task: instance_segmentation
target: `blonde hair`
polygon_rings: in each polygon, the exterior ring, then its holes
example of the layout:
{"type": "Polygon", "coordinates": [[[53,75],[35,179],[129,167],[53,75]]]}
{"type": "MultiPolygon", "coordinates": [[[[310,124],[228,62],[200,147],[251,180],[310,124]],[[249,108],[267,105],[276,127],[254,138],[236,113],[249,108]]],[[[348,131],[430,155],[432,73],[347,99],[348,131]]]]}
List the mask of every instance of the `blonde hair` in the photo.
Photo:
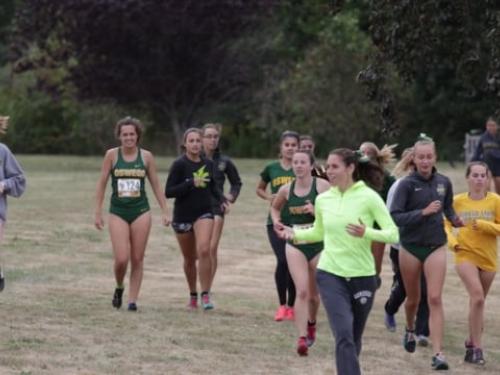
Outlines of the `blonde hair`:
{"type": "Polygon", "coordinates": [[[0,116],[0,134],[4,134],[6,133],[8,128],[8,124],[10,117],[8,116],[0,116]]]}
{"type": "Polygon", "coordinates": [[[406,176],[411,170],[414,166],[413,157],[414,159],[414,149],[415,148],[411,147],[404,150],[401,157],[400,161],[396,164],[391,173],[394,177],[399,178],[406,176]]]}
{"type": "Polygon", "coordinates": [[[201,130],[204,135],[206,129],[212,129],[216,130],[219,134],[222,132],[222,124],[218,123],[207,123],[205,124],[204,124],[201,130]]]}
{"type": "Polygon", "coordinates": [[[384,167],[396,161],[394,150],[397,146],[397,144],[389,145],[385,144],[380,150],[375,143],[371,142],[363,142],[359,148],[367,147],[367,155],[370,159],[372,161],[378,164],[379,166],[384,167]]]}

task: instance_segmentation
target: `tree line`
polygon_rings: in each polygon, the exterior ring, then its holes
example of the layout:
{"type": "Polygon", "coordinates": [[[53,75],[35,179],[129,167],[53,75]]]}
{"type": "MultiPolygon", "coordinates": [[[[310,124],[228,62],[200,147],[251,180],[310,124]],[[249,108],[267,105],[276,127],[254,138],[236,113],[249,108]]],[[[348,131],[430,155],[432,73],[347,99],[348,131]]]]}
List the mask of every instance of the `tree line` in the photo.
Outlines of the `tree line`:
{"type": "Polygon", "coordinates": [[[0,112],[11,114],[11,128],[4,140],[19,153],[97,154],[113,144],[113,126],[117,119],[129,114],[142,119],[146,125],[144,145],[161,154],[175,154],[185,128],[209,122],[223,123],[224,148],[234,156],[257,157],[275,156],[277,134],[286,129],[293,129],[316,137],[320,155],[337,146],[355,147],[367,139],[379,144],[397,142],[404,146],[411,143],[419,132],[425,132],[437,139],[441,155],[449,159],[460,159],[465,131],[482,127],[486,117],[497,112],[500,86],[500,7],[496,1],[432,0],[394,2],[387,0],[260,0],[246,1],[224,0],[108,0],[4,0],[0,6],[0,112]]]}

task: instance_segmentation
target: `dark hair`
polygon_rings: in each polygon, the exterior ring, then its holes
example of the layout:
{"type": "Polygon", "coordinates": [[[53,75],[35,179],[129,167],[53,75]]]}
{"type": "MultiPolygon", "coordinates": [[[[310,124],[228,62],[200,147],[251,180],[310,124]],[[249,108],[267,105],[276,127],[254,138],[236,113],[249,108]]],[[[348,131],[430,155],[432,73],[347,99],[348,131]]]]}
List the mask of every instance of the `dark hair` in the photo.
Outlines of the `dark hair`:
{"type": "Polygon", "coordinates": [[[191,127],[186,130],[183,135],[183,141],[180,147],[181,148],[181,152],[185,152],[186,150],[185,143],[189,134],[194,132],[199,134],[201,139],[203,134],[201,129],[193,127],[191,127]]]}
{"type": "Polygon", "coordinates": [[[281,145],[283,141],[287,138],[291,137],[296,139],[298,145],[300,142],[300,138],[299,133],[294,131],[288,130],[287,130],[283,132],[280,137],[280,145],[281,145]]]}
{"type": "Polygon", "coordinates": [[[487,164],[481,161],[474,161],[467,164],[465,175],[466,179],[470,175],[472,167],[477,166],[481,166],[485,168],[486,170],[487,176],[489,177],[491,176],[489,166],[488,168],[487,164]]]}
{"type": "Polygon", "coordinates": [[[136,134],[137,134],[137,143],[140,140],[143,132],[143,125],[140,120],[137,119],[129,116],[126,117],[121,119],[116,123],[114,132],[117,139],[119,138],[121,131],[122,126],[130,125],[134,126],[136,134]]]}
{"type": "Polygon", "coordinates": [[[308,157],[311,165],[314,166],[315,162],[315,158],[313,154],[308,150],[302,149],[297,149],[299,150],[295,151],[294,155],[298,153],[306,154],[308,157]]]}
{"type": "Polygon", "coordinates": [[[354,181],[362,180],[373,189],[379,192],[382,190],[384,182],[384,170],[377,164],[372,161],[361,152],[345,148],[340,148],[332,150],[329,155],[336,155],[341,158],[346,166],[354,165],[354,169],[352,177],[354,181]]]}

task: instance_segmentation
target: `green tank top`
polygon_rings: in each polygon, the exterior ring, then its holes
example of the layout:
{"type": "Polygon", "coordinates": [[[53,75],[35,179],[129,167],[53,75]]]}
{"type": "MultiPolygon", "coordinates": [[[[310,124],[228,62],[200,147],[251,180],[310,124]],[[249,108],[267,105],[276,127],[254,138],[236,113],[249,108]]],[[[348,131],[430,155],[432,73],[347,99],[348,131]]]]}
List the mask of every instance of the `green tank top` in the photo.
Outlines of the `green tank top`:
{"type": "Polygon", "coordinates": [[[146,167],[142,159],[141,153],[141,149],[138,149],[137,157],[134,161],[128,162],[123,159],[122,155],[121,148],[118,148],[117,156],[117,160],[111,171],[111,183],[112,187],[111,206],[111,211],[129,211],[130,213],[134,210],[141,212],[149,211],[149,205],[145,190],[146,167]]]}
{"type": "MultiPolygon", "coordinates": [[[[261,173],[260,175],[262,180],[270,185],[270,190],[272,194],[276,194],[280,188],[282,186],[292,181],[295,177],[295,176],[291,167],[287,170],[282,168],[280,161],[276,161],[267,165],[261,173]]],[[[282,223],[287,224],[289,223],[289,219],[287,215],[283,209],[281,212],[281,219],[282,223]]],[[[272,225],[272,219],[269,213],[267,221],[267,225],[272,225]]]]}
{"type": "MultiPolygon", "coordinates": [[[[297,196],[294,192],[295,186],[295,179],[291,184],[289,192],[288,200],[283,210],[286,210],[287,215],[289,218],[289,223],[293,228],[302,229],[312,227],[315,220],[314,214],[304,213],[304,207],[308,202],[308,201],[314,205],[316,197],[318,196],[316,180],[316,177],[313,177],[313,181],[311,189],[307,195],[302,197],[297,196]]],[[[323,241],[312,243],[302,242],[298,242],[290,243],[294,246],[304,251],[307,250],[319,250],[323,249],[323,241]]]]}

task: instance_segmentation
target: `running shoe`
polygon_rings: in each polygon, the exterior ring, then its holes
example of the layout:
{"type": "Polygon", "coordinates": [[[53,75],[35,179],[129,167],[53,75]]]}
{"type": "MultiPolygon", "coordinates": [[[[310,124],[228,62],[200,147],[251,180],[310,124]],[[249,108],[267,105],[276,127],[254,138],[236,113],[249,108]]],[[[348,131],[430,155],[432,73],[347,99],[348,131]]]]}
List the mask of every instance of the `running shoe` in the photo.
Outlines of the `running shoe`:
{"type": "Polygon", "coordinates": [[[478,365],[484,365],[485,363],[484,357],[483,354],[482,349],[477,347],[472,349],[468,349],[471,353],[469,358],[468,359],[466,354],[465,362],[478,365]]]}
{"type": "Polygon", "coordinates": [[[429,338],[427,336],[423,335],[418,335],[417,338],[417,342],[418,346],[425,347],[427,347],[429,344],[429,338]]]}
{"type": "Polygon", "coordinates": [[[5,279],[3,273],[3,271],[0,267],[0,293],[5,287],[5,279]]]}
{"type": "Polygon", "coordinates": [[[115,288],[114,297],[113,295],[112,304],[114,308],[118,309],[121,307],[122,303],[122,297],[124,290],[124,288],[115,288]]]}
{"type": "Polygon", "coordinates": [[[138,308],[135,302],[132,302],[128,303],[128,311],[132,311],[135,312],[139,309],[138,308]]]}
{"type": "Polygon", "coordinates": [[[416,346],[416,342],[413,330],[410,330],[406,329],[405,332],[403,339],[403,344],[404,348],[407,352],[411,353],[415,352],[416,346]]]}
{"type": "Polygon", "coordinates": [[[299,338],[297,344],[297,352],[299,355],[300,356],[307,356],[308,354],[308,348],[307,341],[306,337],[302,336],[300,337],[299,338]]]}
{"type": "Polygon", "coordinates": [[[448,370],[449,368],[449,366],[443,354],[441,353],[437,353],[436,355],[432,357],[432,359],[431,366],[433,370],[448,370]]]}
{"type": "Polygon", "coordinates": [[[388,330],[391,332],[395,332],[396,330],[396,324],[395,315],[388,314],[386,311],[385,315],[384,322],[387,329],[388,330]]]}
{"type": "Polygon", "coordinates": [[[286,308],[285,319],[288,320],[293,321],[295,318],[294,312],[294,308],[292,307],[288,307],[286,308]]]}
{"type": "Polygon", "coordinates": [[[285,305],[280,305],[275,314],[274,319],[276,321],[281,321],[286,318],[287,309],[285,305]]]}
{"type": "Polygon", "coordinates": [[[311,324],[308,320],[307,327],[307,334],[306,338],[307,342],[307,346],[310,347],[314,344],[316,336],[316,322],[312,323],[311,324]]]}
{"type": "Polygon", "coordinates": [[[188,304],[188,308],[194,310],[198,308],[198,296],[193,294],[194,295],[190,295],[190,299],[188,304]]]}
{"type": "Polygon", "coordinates": [[[473,345],[471,340],[470,339],[466,339],[464,343],[465,348],[465,352],[464,361],[470,363],[472,363],[473,354],[474,350],[474,345],[473,345]]]}
{"type": "Polygon", "coordinates": [[[210,310],[214,308],[214,306],[212,302],[210,301],[210,297],[209,293],[203,293],[201,296],[203,310],[210,310]]]}

